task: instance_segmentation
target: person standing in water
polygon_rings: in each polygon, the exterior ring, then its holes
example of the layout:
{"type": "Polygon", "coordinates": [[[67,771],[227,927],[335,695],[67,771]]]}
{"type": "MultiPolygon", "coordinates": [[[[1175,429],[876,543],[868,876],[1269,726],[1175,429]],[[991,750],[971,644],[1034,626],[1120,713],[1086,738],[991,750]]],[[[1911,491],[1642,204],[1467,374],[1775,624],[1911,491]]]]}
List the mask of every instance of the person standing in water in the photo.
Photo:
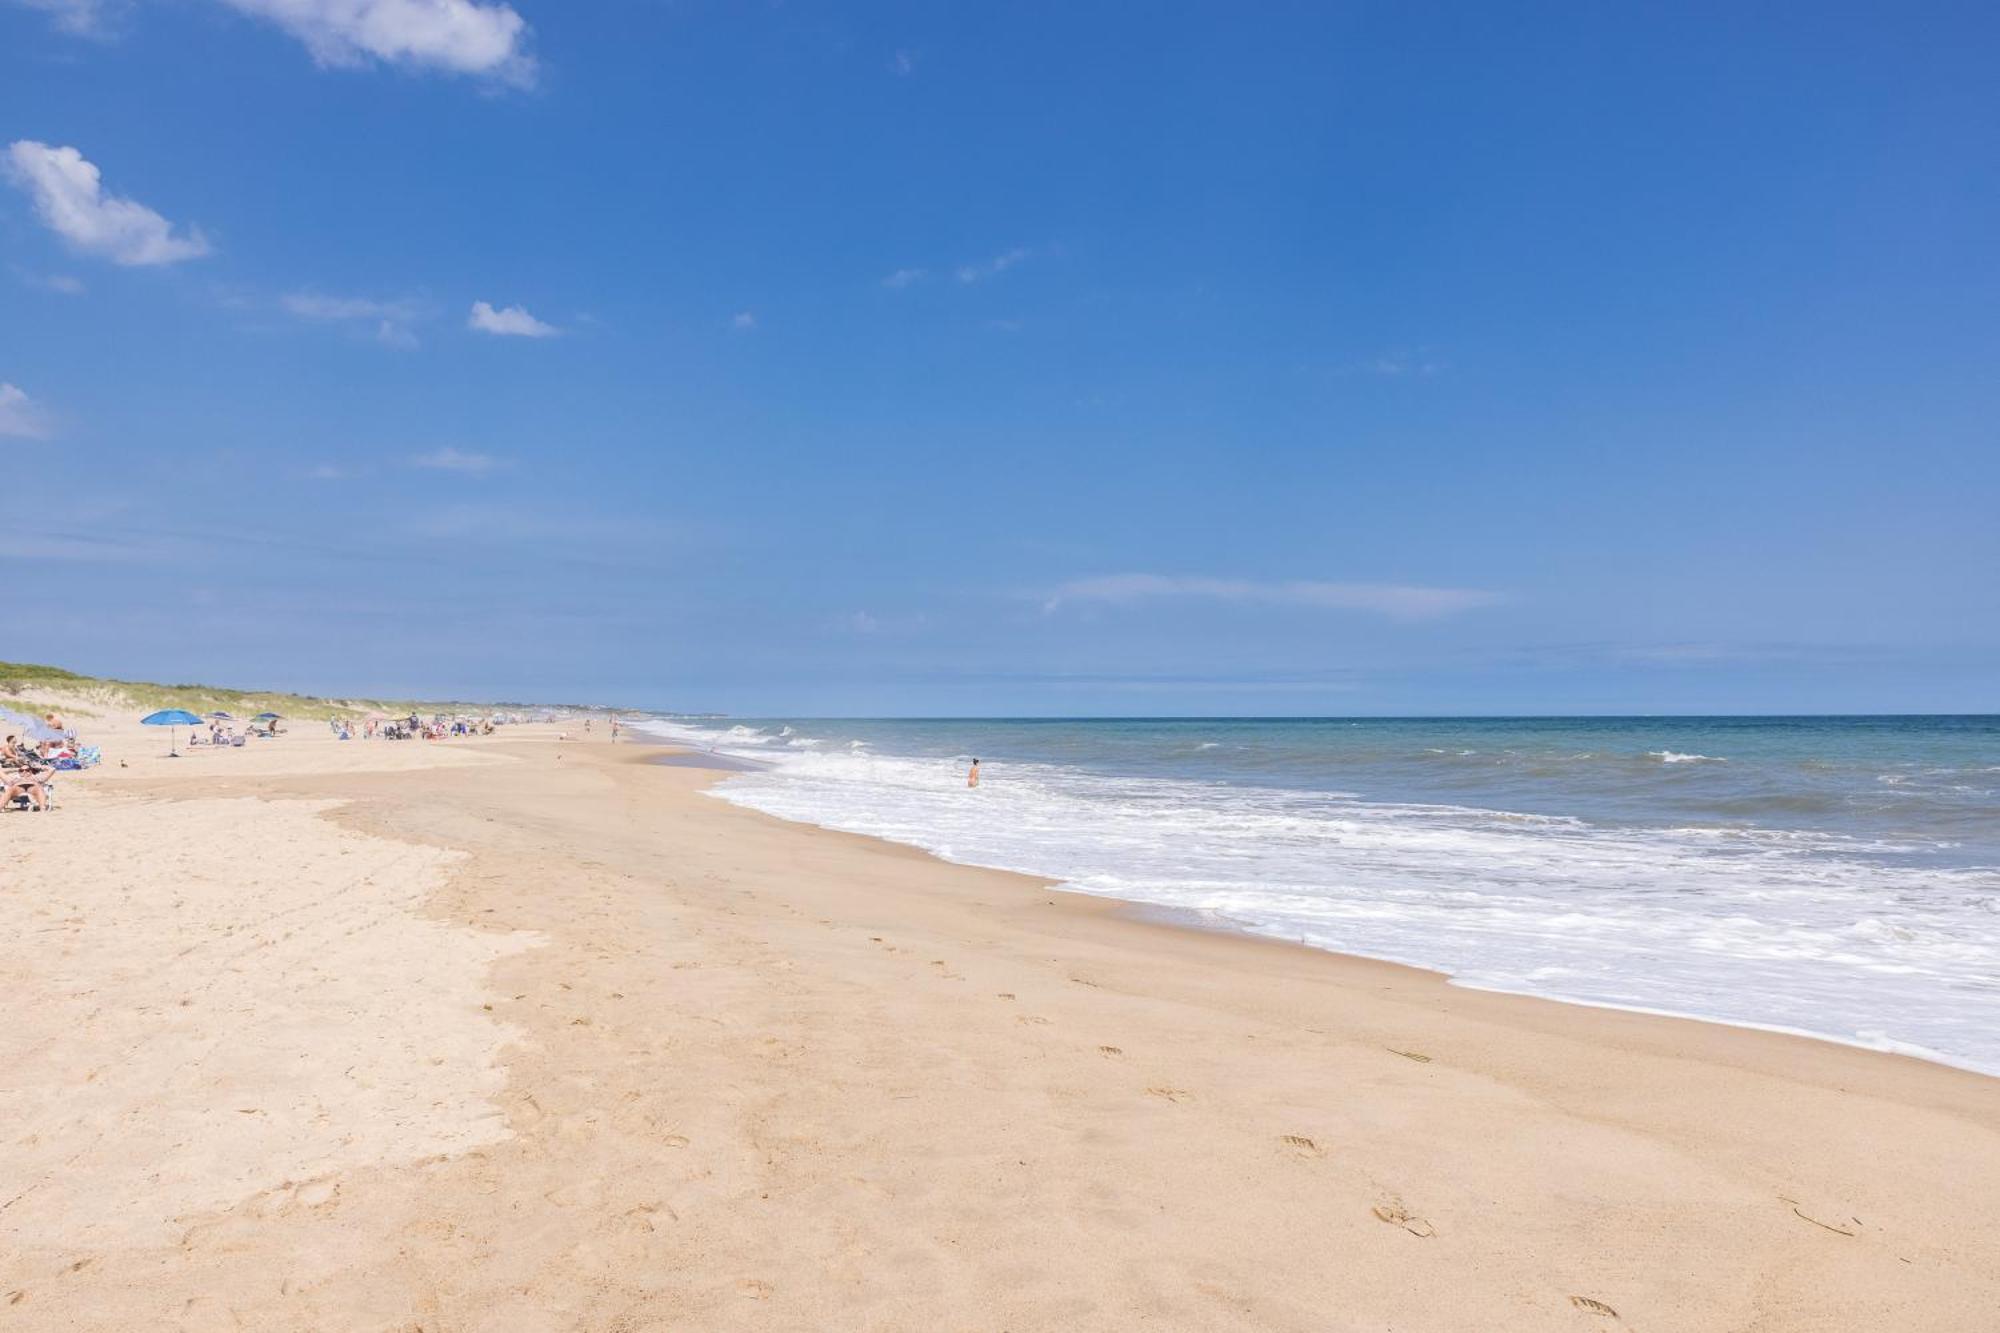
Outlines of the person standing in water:
{"type": "Polygon", "coordinates": [[[973,758],[967,777],[967,788],[978,788],[980,780],[979,759],[973,758]]]}

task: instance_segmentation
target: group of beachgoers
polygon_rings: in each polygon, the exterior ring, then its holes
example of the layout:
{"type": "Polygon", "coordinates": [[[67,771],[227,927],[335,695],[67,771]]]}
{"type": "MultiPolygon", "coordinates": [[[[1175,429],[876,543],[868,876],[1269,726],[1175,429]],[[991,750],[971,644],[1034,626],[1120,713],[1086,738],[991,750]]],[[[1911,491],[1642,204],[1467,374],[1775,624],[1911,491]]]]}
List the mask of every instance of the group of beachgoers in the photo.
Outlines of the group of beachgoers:
{"type": "Polygon", "coordinates": [[[482,735],[492,735],[496,724],[492,717],[470,718],[460,717],[448,719],[438,714],[426,722],[412,713],[405,718],[370,717],[357,721],[345,718],[330,719],[329,726],[336,738],[341,740],[364,739],[402,740],[407,739],[441,740],[451,737],[482,735]]]}
{"type": "Polygon", "coordinates": [[[0,747],[0,810],[24,809],[43,813],[53,807],[57,773],[74,771],[94,765],[100,760],[96,747],[82,745],[75,731],[65,726],[57,715],[49,712],[37,726],[40,736],[7,735],[0,747]]]}
{"type": "Polygon", "coordinates": [[[244,745],[250,737],[273,738],[283,733],[279,718],[273,717],[256,720],[250,723],[246,732],[238,733],[231,720],[211,714],[206,738],[198,733],[191,733],[188,742],[189,746],[237,747],[244,745]]]}

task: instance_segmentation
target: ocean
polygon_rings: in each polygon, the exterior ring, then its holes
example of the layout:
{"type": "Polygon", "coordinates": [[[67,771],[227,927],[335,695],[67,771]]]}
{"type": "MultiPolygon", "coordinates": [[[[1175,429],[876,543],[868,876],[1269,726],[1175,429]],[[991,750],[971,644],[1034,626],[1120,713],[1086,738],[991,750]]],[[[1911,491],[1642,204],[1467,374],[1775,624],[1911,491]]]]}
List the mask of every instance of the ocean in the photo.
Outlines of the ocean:
{"type": "Polygon", "coordinates": [[[651,719],[639,725],[655,736],[754,764],[719,784],[717,797],[778,816],[913,844],[949,860],[1044,875],[1071,890],[1165,908],[1202,922],[1437,970],[1462,985],[1807,1034],[2000,1074],[2000,716],[1747,718],[911,720],[651,719]],[[982,759],[982,786],[969,792],[963,776],[972,756],[982,759]]]}

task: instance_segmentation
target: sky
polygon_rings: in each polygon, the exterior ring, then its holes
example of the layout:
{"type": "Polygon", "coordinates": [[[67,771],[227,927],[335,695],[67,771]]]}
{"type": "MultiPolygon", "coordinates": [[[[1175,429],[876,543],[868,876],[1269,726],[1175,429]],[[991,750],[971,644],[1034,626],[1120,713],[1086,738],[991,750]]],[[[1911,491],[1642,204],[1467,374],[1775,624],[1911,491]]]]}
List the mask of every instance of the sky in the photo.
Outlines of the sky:
{"type": "Polygon", "coordinates": [[[13,483],[0,532],[0,656],[116,676],[351,694],[577,701],[762,715],[1174,715],[2000,711],[2000,12],[1989,5],[1560,4],[724,3],[719,0],[0,0],[0,437],[13,483]]]}

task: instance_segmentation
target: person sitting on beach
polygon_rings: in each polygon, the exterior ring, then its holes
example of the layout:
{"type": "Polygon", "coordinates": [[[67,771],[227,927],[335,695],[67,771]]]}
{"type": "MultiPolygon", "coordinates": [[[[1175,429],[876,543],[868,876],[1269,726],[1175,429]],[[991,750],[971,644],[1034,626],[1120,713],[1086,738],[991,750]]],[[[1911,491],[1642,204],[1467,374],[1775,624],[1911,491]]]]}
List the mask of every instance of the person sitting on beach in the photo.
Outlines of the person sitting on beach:
{"type": "Polygon", "coordinates": [[[0,808],[11,808],[17,800],[26,799],[33,810],[46,810],[53,799],[50,780],[53,775],[52,767],[43,761],[33,747],[22,744],[17,736],[6,737],[4,752],[0,752],[0,767],[8,771],[4,783],[4,796],[0,796],[0,808]]]}
{"type": "Polygon", "coordinates": [[[10,808],[19,800],[26,800],[31,810],[45,813],[50,807],[52,795],[45,771],[24,771],[16,774],[6,781],[4,793],[0,793],[0,809],[10,808]]]}

